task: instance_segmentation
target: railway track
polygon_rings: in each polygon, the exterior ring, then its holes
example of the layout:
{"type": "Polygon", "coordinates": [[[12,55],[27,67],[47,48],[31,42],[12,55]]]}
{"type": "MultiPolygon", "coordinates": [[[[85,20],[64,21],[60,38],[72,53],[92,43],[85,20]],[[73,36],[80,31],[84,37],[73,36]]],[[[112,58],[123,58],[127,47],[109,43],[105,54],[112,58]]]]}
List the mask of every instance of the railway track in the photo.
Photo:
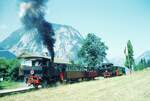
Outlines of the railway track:
{"type": "Polygon", "coordinates": [[[29,91],[34,90],[34,87],[25,87],[21,88],[13,89],[4,90],[0,90],[0,98],[2,96],[14,94],[22,92],[26,92],[29,91]]]}

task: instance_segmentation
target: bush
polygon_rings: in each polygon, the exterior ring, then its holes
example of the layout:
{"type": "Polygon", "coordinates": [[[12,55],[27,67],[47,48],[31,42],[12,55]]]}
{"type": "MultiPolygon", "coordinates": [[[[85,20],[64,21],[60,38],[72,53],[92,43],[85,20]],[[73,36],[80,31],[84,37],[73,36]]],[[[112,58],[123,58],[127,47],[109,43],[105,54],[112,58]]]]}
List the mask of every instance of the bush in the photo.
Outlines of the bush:
{"type": "Polygon", "coordinates": [[[17,59],[10,60],[4,59],[0,59],[0,78],[2,78],[7,81],[10,80],[17,80],[18,78],[19,71],[20,63],[17,59]]]}

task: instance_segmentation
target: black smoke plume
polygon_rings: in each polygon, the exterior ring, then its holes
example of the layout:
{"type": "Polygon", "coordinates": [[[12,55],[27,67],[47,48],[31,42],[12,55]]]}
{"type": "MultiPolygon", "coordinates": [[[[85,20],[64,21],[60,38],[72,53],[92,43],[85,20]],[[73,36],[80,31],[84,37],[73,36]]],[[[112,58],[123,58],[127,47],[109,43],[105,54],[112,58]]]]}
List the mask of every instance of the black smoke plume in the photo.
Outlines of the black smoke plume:
{"type": "Polygon", "coordinates": [[[37,28],[38,32],[41,36],[43,40],[42,40],[44,45],[46,46],[51,56],[53,62],[54,60],[54,45],[55,41],[54,36],[55,34],[52,27],[51,23],[47,22],[44,18],[46,5],[46,2],[48,2],[48,0],[19,0],[20,4],[21,13],[20,11],[21,20],[25,28],[28,29],[37,28]]]}

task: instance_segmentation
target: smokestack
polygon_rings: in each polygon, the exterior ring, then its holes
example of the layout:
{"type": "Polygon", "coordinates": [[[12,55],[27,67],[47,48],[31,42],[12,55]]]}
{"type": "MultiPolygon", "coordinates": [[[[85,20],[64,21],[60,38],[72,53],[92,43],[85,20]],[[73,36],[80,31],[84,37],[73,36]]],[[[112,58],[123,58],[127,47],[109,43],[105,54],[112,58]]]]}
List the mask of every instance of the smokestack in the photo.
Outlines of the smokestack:
{"type": "Polygon", "coordinates": [[[52,61],[54,61],[54,45],[55,41],[54,36],[55,34],[52,27],[51,23],[47,22],[44,18],[46,5],[46,2],[48,2],[48,0],[19,0],[20,2],[20,15],[19,13],[22,22],[25,28],[25,29],[29,30],[28,29],[36,28],[37,29],[39,34],[41,35],[43,43],[47,48],[51,56],[52,61]]]}

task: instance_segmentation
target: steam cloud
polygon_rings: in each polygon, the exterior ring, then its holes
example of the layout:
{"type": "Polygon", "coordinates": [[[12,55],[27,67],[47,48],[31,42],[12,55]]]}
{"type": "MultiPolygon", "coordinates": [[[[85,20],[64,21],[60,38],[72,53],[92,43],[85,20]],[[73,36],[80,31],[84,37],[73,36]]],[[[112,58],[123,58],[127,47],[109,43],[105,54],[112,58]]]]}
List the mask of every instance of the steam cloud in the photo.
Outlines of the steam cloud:
{"type": "Polygon", "coordinates": [[[19,0],[20,2],[20,15],[19,13],[22,22],[23,24],[26,29],[37,28],[37,29],[43,40],[43,43],[47,48],[51,56],[53,62],[54,60],[54,47],[55,39],[53,37],[55,33],[54,32],[51,24],[44,19],[46,4],[47,1],[48,3],[48,0],[19,0]]]}

